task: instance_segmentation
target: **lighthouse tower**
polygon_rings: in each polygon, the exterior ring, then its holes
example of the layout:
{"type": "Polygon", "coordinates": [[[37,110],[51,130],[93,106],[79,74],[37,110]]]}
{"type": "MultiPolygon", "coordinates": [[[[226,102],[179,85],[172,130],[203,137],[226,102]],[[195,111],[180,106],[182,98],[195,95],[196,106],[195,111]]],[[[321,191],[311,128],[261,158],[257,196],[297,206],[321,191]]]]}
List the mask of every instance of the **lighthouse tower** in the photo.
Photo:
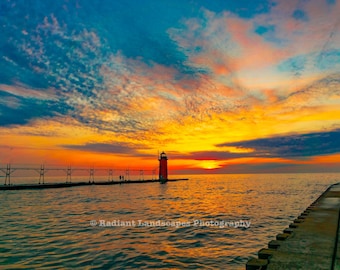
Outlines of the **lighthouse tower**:
{"type": "Polygon", "coordinates": [[[168,160],[166,153],[165,155],[165,152],[162,152],[159,157],[159,180],[162,182],[166,182],[168,179],[167,159],[168,160]]]}

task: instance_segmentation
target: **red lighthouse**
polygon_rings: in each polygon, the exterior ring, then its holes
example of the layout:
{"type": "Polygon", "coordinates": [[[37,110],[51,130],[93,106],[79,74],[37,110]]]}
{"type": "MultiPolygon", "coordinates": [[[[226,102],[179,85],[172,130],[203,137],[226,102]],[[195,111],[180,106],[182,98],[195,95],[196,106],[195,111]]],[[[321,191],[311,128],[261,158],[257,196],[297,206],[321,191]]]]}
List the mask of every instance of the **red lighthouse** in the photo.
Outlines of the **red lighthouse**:
{"type": "Polygon", "coordinates": [[[160,155],[159,160],[159,180],[162,182],[166,182],[168,179],[167,160],[168,160],[166,153],[165,155],[165,152],[162,152],[160,155]]]}

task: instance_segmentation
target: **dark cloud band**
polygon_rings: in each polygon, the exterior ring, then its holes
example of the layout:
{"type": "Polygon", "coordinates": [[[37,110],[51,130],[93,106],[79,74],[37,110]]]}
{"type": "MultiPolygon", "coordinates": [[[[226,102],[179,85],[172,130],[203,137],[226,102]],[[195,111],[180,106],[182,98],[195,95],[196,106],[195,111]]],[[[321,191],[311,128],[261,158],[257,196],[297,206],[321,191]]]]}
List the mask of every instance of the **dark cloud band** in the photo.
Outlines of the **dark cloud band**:
{"type": "Polygon", "coordinates": [[[227,147],[250,148],[255,149],[251,156],[262,157],[272,157],[295,158],[301,158],[308,157],[331,154],[340,153],[340,129],[339,129],[327,132],[320,132],[297,135],[291,135],[243,141],[234,143],[225,143],[217,145],[219,147],[227,147]]]}

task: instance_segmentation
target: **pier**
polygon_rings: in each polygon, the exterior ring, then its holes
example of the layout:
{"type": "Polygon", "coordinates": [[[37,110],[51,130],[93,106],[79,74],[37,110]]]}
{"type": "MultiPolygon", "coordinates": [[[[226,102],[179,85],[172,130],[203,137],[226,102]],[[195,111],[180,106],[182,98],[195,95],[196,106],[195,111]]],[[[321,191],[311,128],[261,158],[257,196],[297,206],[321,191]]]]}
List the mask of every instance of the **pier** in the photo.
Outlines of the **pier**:
{"type": "Polygon", "coordinates": [[[329,270],[340,269],[340,240],[339,236],[340,232],[340,182],[331,186],[315,201],[290,224],[289,226],[276,236],[276,239],[269,242],[267,247],[258,251],[258,258],[253,258],[248,261],[246,265],[246,270],[283,270],[290,269],[329,270]]]}
{"type": "MultiPolygon", "coordinates": [[[[152,179],[148,180],[137,180],[115,181],[102,181],[94,182],[96,181],[90,182],[77,182],[69,183],[71,182],[65,183],[54,183],[34,184],[30,184],[10,185],[6,185],[0,186],[0,190],[17,190],[38,189],[63,188],[72,187],[82,186],[99,185],[107,185],[128,184],[138,184],[147,183],[162,182],[158,179],[152,179]]],[[[188,180],[188,178],[179,178],[177,179],[168,179],[167,182],[172,182],[179,181],[188,180]]]]}
{"type": "Polygon", "coordinates": [[[188,180],[187,178],[168,179],[167,155],[163,152],[159,155],[159,173],[158,178],[155,179],[156,169],[150,170],[140,170],[103,168],[96,169],[93,167],[87,169],[85,168],[76,168],[69,166],[65,168],[47,167],[43,164],[39,167],[34,168],[32,167],[12,167],[11,164],[7,164],[6,167],[0,167],[0,172],[3,172],[5,180],[3,185],[0,184],[0,190],[19,190],[36,189],[59,188],[73,187],[78,186],[102,185],[130,184],[159,182],[163,184],[170,181],[170,182],[188,180]],[[11,183],[11,177],[13,173],[18,171],[24,172],[35,171],[39,176],[38,183],[28,184],[15,184],[11,183]],[[45,183],[45,175],[48,171],[61,172],[66,173],[66,182],[50,183],[45,183]],[[71,182],[73,171],[84,171],[89,173],[89,182],[71,182]],[[99,172],[106,172],[108,175],[108,181],[95,181],[95,173],[99,172]],[[130,180],[131,173],[135,173],[139,176],[139,180],[130,180]],[[145,172],[149,173],[149,175],[152,175],[151,179],[144,180],[145,172]],[[117,180],[114,180],[114,171],[117,176],[117,180]]]}
{"type": "Polygon", "coordinates": [[[6,167],[0,168],[0,171],[4,173],[4,181],[2,185],[0,182],[0,190],[13,190],[36,189],[59,188],[73,187],[78,186],[102,185],[130,184],[159,182],[161,183],[188,180],[187,178],[180,178],[168,179],[167,174],[165,179],[162,175],[158,178],[156,178],[156,169],[152,170],[134,170],[128,169],[122,170],[106,168],[87,168],[89,169],[81,168],[74,168],[70,166],[64,168],[46,167],[43,165],[35,168],[25,167],[13,167],[7,163],[6,167]],[[26,173],[33,170],[37,176],[37,182],[28,184],[18,184],[11,182],[11,177],[14,172],[19,172],[26,173]],[[45,183],[45,177],[48,172],[61,172],[65,174],[65,182],[51,183],[45,183]],[[88,173],[88,181],[75,182],[71,182],[73,173],[77,172],[88,173]],[[100,174],[102,179],[106,173],[107,175],[107,181],[95,181],[95,175],[100,174]],[[151,175],[150,179],[145,179],[145,175],[151,175]],[[133,174],[137,179],[130,179],[133,174]]]}

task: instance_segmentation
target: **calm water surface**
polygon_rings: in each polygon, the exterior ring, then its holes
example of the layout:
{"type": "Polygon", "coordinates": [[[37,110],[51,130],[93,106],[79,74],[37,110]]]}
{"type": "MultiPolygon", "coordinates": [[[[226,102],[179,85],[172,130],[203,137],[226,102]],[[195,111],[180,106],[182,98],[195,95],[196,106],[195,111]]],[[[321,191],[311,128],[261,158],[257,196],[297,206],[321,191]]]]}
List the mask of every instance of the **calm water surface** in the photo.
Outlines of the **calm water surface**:
{"type": "Polygon", "coordinates": [[[157,183],[104,186],[89,186],[60,189],[12,191],[0,191],[0,268],[7,269],[74,269],[156,269],[245,269],[245,263],[252,256],[256,257],[258,250],[264,247],[327,188],[331,184],[340,182],[340,174],[265,174],[263,175],[191,175],[189,181],[174,182],[163,185],[157,183]],[[252,222],[249,228],[243,228],[211,226],[194,226],[195,219],[206,222],[235,221],[244,220],[252,222]],[[106,227],[98,226],[103,220],[122,225],[134,222],[138,225],[140,219],[144,226],[122,226],[106,227]],[[183,222],[188,226],[158,226],[157,222],[183,222]],[[97,221],[97,226],[90,226],[91,221],[97,221]]]}

